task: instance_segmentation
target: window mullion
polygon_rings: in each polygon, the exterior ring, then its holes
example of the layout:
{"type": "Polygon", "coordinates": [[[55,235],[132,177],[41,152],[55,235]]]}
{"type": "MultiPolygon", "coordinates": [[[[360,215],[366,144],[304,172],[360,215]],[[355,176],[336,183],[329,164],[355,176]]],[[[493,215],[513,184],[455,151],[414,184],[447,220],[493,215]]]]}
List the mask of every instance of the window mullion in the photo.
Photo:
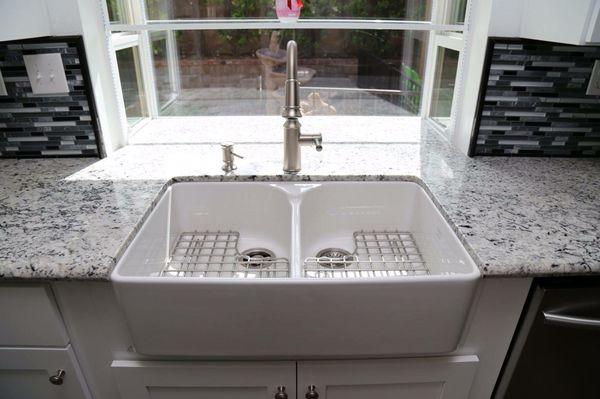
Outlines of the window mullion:
{"type": "Polygon", "coordinates": [[[144,90],[146,99],[147,99],[148,113],[151,118],[156,118],[158,115],[158,102],[156,90],[154,71],[152,55],[151,44],[149,36],[149,32],[140,32],[140,59],[144,90]]]}
{"type": "Polygon", "coordinates": [[[421,111],[420,113],[422,117],[429,117],[431,104],[434,79],[437,60],[437,47],[435,43],[435,32],[430,32],[428,43],[426,63],[422,98],[421,105],[421,111]]]}
{"type": "Polygon", "coordinates": [[[149,21],[145,23],[122,24],[114,23],[109,26],[112,31],[150,31],[173,30],[228,30],[277,29],[345,29],[353,30],[357,29],[374,30],[384,29],[382,30],[452,31],[463,32],[464,25],[453,25],[414,21],[360,20],[340,20],[330,19],[326,20],[310,19],[301,20],[294,23],[282,23],[277,20],[269,19],[254,20],[246,19],[240,20],[181,20],[149,21]]]}
{"type": "Polygon", "coordinates": [[[167,31],[167,49],[168,65],[169,75],[171,83],[171,87],[175,98],[179,96],[181,91],[181,75],[179,65],[179,59],[175,35],[172,30],[167,31]]]}

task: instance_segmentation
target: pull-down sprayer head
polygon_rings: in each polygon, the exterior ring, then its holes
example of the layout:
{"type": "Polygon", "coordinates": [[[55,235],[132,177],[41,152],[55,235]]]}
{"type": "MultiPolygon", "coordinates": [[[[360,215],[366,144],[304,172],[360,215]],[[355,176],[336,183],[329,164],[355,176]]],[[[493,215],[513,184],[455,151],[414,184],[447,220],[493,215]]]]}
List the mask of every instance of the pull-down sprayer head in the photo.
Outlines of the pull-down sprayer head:
{"type": "Polygon", "coordinates": [[[287,62],[285,88],[285,103],[282,115],[285,118],[298,118],[302,116],[300,110],[298,72],[298,53],[296,41],[290,40],[287,45],[287,62]]]}

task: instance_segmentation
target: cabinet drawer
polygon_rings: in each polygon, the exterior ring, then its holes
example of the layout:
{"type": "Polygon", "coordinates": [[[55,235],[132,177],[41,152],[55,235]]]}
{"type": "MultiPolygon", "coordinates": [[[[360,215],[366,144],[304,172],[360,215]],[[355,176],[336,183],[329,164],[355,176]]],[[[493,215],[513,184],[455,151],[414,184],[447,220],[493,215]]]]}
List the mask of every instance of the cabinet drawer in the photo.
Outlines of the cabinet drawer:
{"type": "Polygon", "coordinates": [[[0,285],[0,346],[57,346],[64,347],[69,343],[68,336],[49,288],[44,285],[26,286],[0,285]]]}
{"type": "Polygon", "coordinates": [[[0,348],[0,397],[10,399],[14,398],[41,399],[91,399],[80,369],[70,346],[63,348],[0,348]],[[58,373],[59,369],[63,371],[59,378],[58,373]],[[54,383],[49,380],[55,376],[54,383]]]}
{"type": "Polygon", "coordinates": [[[122,398],[135,399],[269,399],[274,397],[278,387],[284,387],[289,399],[295,399],[296,367],[295,362],[221,362],[167,361],[114,361],[111,366],[122,398]]]}

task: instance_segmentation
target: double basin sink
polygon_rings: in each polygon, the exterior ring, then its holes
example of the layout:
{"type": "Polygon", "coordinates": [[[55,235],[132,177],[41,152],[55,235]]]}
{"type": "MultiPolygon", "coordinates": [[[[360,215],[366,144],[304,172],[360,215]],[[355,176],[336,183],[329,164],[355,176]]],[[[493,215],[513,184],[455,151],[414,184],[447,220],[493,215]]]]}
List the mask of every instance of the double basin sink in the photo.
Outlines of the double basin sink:
{"type": "Polygon", "coordinates": [[[424,189],[416,182],[196,182],[172,184],[164,193],[110,276],[128,322],[136,350],[144,354],[217,358],[377,356],[448,353],[455,349],[461,336],[479,276],[478,269],[424,189]]]}

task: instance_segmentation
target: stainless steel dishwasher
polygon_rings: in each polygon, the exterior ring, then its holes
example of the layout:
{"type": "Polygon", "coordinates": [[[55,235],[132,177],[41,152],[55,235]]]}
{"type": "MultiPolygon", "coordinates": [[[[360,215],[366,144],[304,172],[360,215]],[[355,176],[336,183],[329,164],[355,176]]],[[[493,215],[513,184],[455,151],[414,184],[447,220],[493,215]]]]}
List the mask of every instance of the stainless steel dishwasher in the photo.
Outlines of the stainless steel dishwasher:
{"type": "Polygon", "coordinates": [[[535,283],[526,313],[522,319],[521,327],[513,342],[513,346],[496,389],[494,398],[562,398],[600,398],[600,282],[596,277],[586,278],[539,280],[535,283]]]}

